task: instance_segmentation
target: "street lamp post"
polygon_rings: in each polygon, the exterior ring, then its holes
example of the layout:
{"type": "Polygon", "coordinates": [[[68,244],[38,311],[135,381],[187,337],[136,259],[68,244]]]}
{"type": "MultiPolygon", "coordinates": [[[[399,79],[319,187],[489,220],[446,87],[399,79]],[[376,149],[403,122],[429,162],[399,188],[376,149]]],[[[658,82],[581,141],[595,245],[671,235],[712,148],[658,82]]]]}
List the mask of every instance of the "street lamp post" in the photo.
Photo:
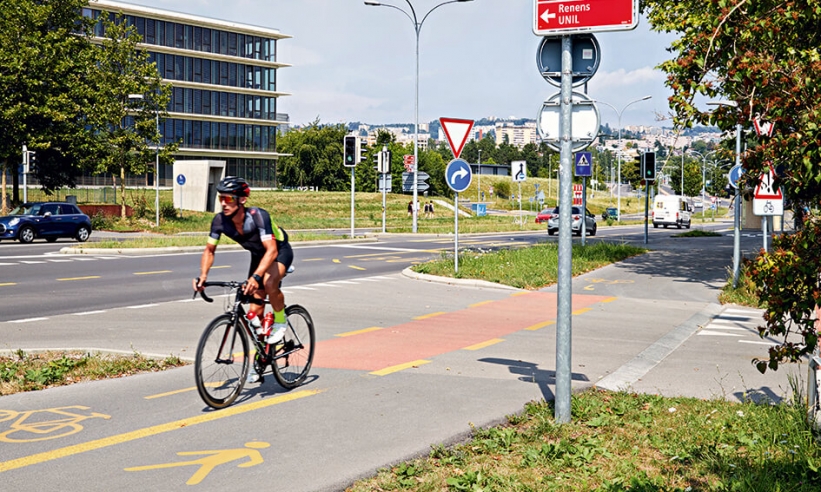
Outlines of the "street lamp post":
{"type": "Polygon", "coordinates": [[[483,201],[481,197],[481,154],[482,150],[478,148],[478,162],[477,177],[478,181],[477,182],[477,202],[482,201],[483,201]]]}
{"type": "MultiPolygon", "coordinates": [[[[733,288],[737,288],[740,271],[740,215],[741,211],[740,206],[740,190],[736,186],[734,201],[734,241],[733,264],[733,288]]],[[[740,167],[741,141],[741,124],[736,124],[736,138],[735,165],[740,167]]],[[[707,105],[718,106],[727,106],[737,108],[739,104],[734,101],[719,101],[715,102],[708,102],[707,105]]]]}
{"type": "MultiPolygon", "coordinates": [[[[159,228],[160,209],[159,206],[159,140],[155,149],[155,213],[156,227],[159,228]]],[[[160,134],[159,119],[159,109],[158,106],[155,110],[155,118],[157,133],[160,134]]],[[[129,94],[128,99],[131,100],[144,100],[144,96],[141,94],[129,94]]]]}
{"type": "Polygon", "coordinates": [[[431,12],[444,5],[454,3],[468,2],[474,0],[451,0],[443,2],[433,7],[423,16],[421,21],[419,21],[414,8],[410,0],[405,0],[410,9],[410,13],[401,8],[391,4],[368,0],[363,3],[368,6],[380,6],[392,8],[398,10],[407,16],[413,24],[416,38],[415,51],[415,58],[416,62],[415,71],[415,117],[414,156],[413,179],[413,204],[412,211],[413,221],[412,232],[416,234],[418,227],[418,209],[417,205],[418,197],[418,167],[419,163],[418,156],[419,120],[419,38],[421,29],[425,21],[431,12]]]}
{"type": "Polygon", "coordinates": [[[702,188],[701,192],[702,212],[702,219],[704,216],[704,203],[705,199],[706,177],[706,161],[708,156],[715,153],[717,151],[711,151],[704,154],[694,150],[688,150],[692,154],[696,154],[702,158],[702,188]]]}
{"type": "Polygon", "coordinates": [[[638,102],[650,99],[652,95],[648,95],[632,101],[625,105],[620,112],[615,106],[603,101],[596,100],[595,102],[604,104],[616,111],[618,118],[618,147],[617,151],[618,165],[618,171],[617,176],[618,180],[617,187],[618,185],[617,198],[617,221],[620,221],[620,216],[621,208],[620,204],[621,192],[621,153],[622,133],[621,118],[624,111],[631,105],[638,102]]]}

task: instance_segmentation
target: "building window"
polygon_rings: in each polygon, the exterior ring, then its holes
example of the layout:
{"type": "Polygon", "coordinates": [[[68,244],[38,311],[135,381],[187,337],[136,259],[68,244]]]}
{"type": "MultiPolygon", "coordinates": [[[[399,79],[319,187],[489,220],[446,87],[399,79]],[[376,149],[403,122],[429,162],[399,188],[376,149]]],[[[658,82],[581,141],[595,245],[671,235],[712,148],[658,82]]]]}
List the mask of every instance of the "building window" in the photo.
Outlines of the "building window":
{"type": "Polygon", "coordinates": [[[211,30],[207,28],[202,28],[202,51],[210,53],[212,51],[211,46],[211,30]]]}

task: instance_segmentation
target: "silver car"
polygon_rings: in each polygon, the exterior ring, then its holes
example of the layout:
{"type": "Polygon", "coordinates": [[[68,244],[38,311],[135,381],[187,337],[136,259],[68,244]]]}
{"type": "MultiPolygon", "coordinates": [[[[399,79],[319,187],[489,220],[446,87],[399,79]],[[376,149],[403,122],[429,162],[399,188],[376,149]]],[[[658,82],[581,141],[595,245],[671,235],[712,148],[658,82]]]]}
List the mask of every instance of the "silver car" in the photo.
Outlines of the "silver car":
{"type": "MultiPolygon", "coordinates": [[[[577,206],[573,206],[571,212],[572,227],[571,228],[573,234],[576,235],[581,236],[582,219],[582,208],[577,206]]],[[[550,236],[559,230],[559,206],[553,209],[547,222],[548,224],[547,229],[550,236]]],[[[588,210],[586,210],[586,231],[588,235],[595,236],[597,228],[595,216],[588,210]]]]}

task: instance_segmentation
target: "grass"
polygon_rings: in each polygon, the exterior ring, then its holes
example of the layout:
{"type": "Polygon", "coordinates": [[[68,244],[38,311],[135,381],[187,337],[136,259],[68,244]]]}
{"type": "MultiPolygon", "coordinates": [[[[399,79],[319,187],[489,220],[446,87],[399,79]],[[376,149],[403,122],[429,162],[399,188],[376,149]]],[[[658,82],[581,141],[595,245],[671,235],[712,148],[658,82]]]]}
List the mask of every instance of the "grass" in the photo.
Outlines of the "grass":
{"type": "Polygon", "coordinates": [[[732,269],[728,270],[728,280],[719,295],[719,302],[723,304],[735,304],[757,308],[766,309],[766,300],[760,299],[756,292],[756,286],[748,276],[746,266],[742,265],[740,269],[737,287],[733,288],[733,281],[732,269]]]}
{"type": "MultiPolygon", "coordinates": [[[[504,249],[491,253],[486,253],[479,250],[461,252],[459,258],[459,271],[454,273],[454,260],[446,256],[437,261],[414,266],[413,270],[420,273],[449,277],[484,280],[524,289],[538,289],[557,282],[558,260],[558,244],[551,242],[520,249],[504,249]]],[[[645,249],[623,244],[617,244],[605,242],[593,242],[584,247],[575,243],[573,247],[572,275],[577,275],[594,270],[629,257],[644,253],[645,249]]]]}
{"type": "Polygon", "coordinates": [[[552,402],[531,402],[521,414],[508,416],[508,424],[486,429],[474,428],[470,441],[449,448],[434,446],[428,456],[380,470],[376,476],[354,483],[347,492],[384,491],[590,491],[816,491],[821,489],[821,451],[801,406],[784,403],[776,405],[679,398],[591,390],[573,396],[571,423],[555,423],[552,402]]]}
{"type": "Polygon", "coordinates": [[[109,355],[98,353],[50,351],[39,353],[27,353],[19,349],[12,356],[0,356],[0,396],[30,391],[34,391],[86,381],[105,379],[126,376],[144,372],[154,372],[187,364],[175,356],[170,356],[163,360],[148,358],[136,353],[127,356],[121,355],[109,355]]]}

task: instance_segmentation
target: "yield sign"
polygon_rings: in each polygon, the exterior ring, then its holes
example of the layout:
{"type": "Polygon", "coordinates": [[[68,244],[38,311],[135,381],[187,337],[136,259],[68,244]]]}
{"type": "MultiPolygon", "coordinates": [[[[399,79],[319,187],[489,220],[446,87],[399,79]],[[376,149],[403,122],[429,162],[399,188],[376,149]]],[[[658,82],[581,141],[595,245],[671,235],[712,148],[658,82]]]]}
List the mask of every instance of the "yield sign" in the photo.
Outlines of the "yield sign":
{"type": "Polygon", "coordinates": [[[780,189],[773,186],[775,173],[771,162],[769,165],[769,172],[762,174],[754,193],[754,198],[756,199],[783,200],[783,195],[780,189]]]}
{"type": "Polygon", "coordinates": [[[449,144],[455,159],[458,159],[467,140],[475,120],[468,120],[442,117],[439,120],[449,144]]]}

